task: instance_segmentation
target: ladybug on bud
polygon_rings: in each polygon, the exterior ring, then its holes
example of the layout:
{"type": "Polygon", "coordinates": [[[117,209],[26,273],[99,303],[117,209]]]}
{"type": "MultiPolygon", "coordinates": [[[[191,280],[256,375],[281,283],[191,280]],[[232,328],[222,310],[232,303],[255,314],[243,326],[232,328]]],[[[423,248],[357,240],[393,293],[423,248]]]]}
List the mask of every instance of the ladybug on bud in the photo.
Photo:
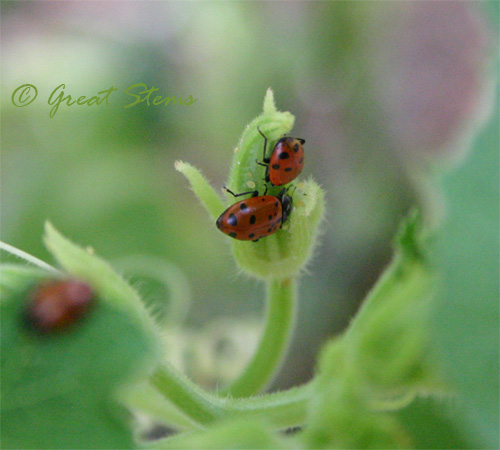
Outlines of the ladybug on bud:
{"type": "Polygon", "coordinates": [[[289,137],[284,137],[278,140],[272,152],[270,157],[266,157],[267,138],[258,127],[257,129],[264,139],[263,162],[257,161],[257,164],[266,167],[265,180],[275,186],[281,186],[289,183],[295,179],[301,172],[304,166],[304,154],[303,145],[305,141],[304,139],[289,137]]]}
{"type": "Polygon", "coordinates": [[[256,242],[261,238],[272,234],[282,227],[288,218],[293,208],[292,196],[287,195],[287,189],[283,189],[277,196],[266,195],[267,189],[267,185],[264,195],[259,196],[257,191],[252,191],[236,194],[226,188],[225,189],[235,197],[252,194],[252,197],[237,202],[226,209],[219,217],[216,222],[217,228],[232,238],[239,240],[250,240],[256,242]]]}

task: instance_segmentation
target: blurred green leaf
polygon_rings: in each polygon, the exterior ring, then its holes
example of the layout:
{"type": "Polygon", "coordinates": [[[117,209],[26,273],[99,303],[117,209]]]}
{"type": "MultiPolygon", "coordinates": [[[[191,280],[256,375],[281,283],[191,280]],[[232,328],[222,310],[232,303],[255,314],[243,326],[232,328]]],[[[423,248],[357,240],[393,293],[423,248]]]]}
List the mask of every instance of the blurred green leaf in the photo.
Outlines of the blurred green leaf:
{"type": "Polygon", "coordinates": [[[7,285],[1,289],[2,295],[1,308],[2,438],[4,447],[13,448],[129,448],[133,447],[132,430],[125,420],[126,412],[114,397],[118,389],[147,375],[158,353],[158,343],[153,325],[135,292],[113,272],[105,262],[62,237],[56,230],[48,225],[46,239],[49,247],[71,275],[87,281],[96,293],[97,301],[84,318],[72,328],[56,334],[43,335],[27,325],[26,318],[27,303],[31,297],[30,291],[44,274],[45,279],[54,278],[53,274],[27,270],[13,265],[2,270],[2,285],[6,279],[7,285]]]}
{"type": "Polygon", "coordinates": [[[412,444],[413,448],[422,449],[466,449],[473,448],[472,444],[465,439],[466,431],[455,422],[459,411],[457,403],[449,400],[441,401],[437,401],[431,398],[425,399],[420,398],[404,409],[398,412],[397,416],[405,427],[411,437],[412,444]]]}
{"type": "Polygon", "coordinates": [[[136,364],[138,355],[147,350],[140,332],[127,315],[101,302],[81,325],[68,332],[52,336],[43,336],[26,327],[23,319],[29,290],[35,281],[33,277],[23,288],[2,297],[1,312],[2,321],[1,362],[2,384],[2,443],[5,448],[132,448],[132,432],[119,417],[125,413],[111,397],[111,391],[129,375],[131,367],[136,364]]]}
{"type": "Polygon", "coordinates": [[[443,183],[448,209],[447,220],[437,243],[437,258],[444,277],[434,322],[434,335],[447,372],[455,383],[464,402],[465,421],[478,435],[483,446],[490,448],[499,448],[499,230],[499,204],[498,109],[489,126],[477,140],[471,158],[457,171],[446,178],[443,183]]]}

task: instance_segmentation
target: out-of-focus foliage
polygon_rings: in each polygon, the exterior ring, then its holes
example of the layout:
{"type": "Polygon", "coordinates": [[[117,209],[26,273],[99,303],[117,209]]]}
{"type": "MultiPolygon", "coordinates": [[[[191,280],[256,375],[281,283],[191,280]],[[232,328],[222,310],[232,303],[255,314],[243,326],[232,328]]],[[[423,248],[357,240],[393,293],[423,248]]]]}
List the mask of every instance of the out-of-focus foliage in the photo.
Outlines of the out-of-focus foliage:
{"type": "MultiPolygon", "coordinates": [[[[151,2],[9,2],[1,2],[1,134],[2,156],[1,220],[2,240],[51,261],[40,238],[45,220],[50,219],[66,236],[94,247],[128,277],[172,335],[184,343],[169,355],[193,377],[212,387],[234,375],[235,368],[227,361],[214,371],[198,354],[218,354],[218,339],[203,341],[203,332],[217,326],[220,316],[234,323],[260,314],[262,287],[238,274],[225,236],[218,232],[173,166],[176,159],[194,163],[216,187],[224,185],[242,127],[260,111],[263,91],[272,86],[279,106],[297,116],[292,134],[306,139],[304,178],[312,174],[326,192],[327,212],[321,243],[300,283],[297,331],[288,358],[272,389],[284,388],[310,379],[321,342],[344,329],[391,256],[390,241],[399,222],[413,204],[420,205],[425,220],[435,227],[450,213],[437,246],[446,277],[433,330],[449,375],[466,402],[458,414],[455,405],[410,405],[395,420],[405,424],[410,441],[421,447],[495,446],[498,391],[498,306],[497,224],[498,220],[498,114],[490,119],[497,68],[499,2],[151,2]],[[198,98],[192,106],[148,106],[144,103],[127,109],[126,87],[136,83],[158,87],[158,94],[198,98]],[[108,106],[62,106],[52,119],[46,98],[62,82],[74,99],[116,86],[108,106]],[[143,261],[156,261],[181,282],[176,289],[152,271],[147,276],[122,261],[130,255],[143,255],[143,261]],[[36,85],[40,95],[32,105],[18,109],[11,102],[11,93],[24,82],[36,85]],[[439,187],[430,175],[436,168],[449,170],[463,164],[439,187]],[[469,161],[470,144],[487,119],[489,130],[476,141],[469,161]],[[443,425],[426,436],[421,431],[434,419],[443,425]],[[189,325],[181,331],[172,327],[172,316],[189,325]],[[178,305],[178,296],[192,299],[191,309],[178,305]]],[[[253,330],[245,344],[228,333],[239,353],[232,361],[239,367],[257,343],[253,330]]],[[[255,445],[266,443],[267,429],[255,445]]],[[[213,441],[222,446],[217,429],[213,441]]]]}
{"type": "Polygon", "coordinates": [[[115,397],[120,386],[145,377],[152,369],[159,355],[159,344],[156,329],[136,294],[101,260],[67,241],[52,228],[48,226],[46,243],[68,274],[87,281],[96,295],[95,304],[80,323],[74,324],[71,330],[63,330],[54,335],[43,335],[25,319],[32,287],[41,280],[54,279],[54,275],[41,271],[25,272],[14,266],[2,269],[2,293],[1,305],[2,329],[1,367],[2,381],[2,444],[9,448],[133,448],[133,432],[127,422],[128,413],[115,397]]]}
{"type": "MultiPolygon", "coordinates": [[[[193,307],[188,321],[195,327],[221,315],[237,318],[242,314],[258,312],[261,289],[236,275],[227,245],[172,168],[177,158],[197,164],[215,185],[224,185],[235,145],[244,125],[259,112],[262,92],[272,86],[279,107],[297,113],[294,134],[307,139],[305,177],[312,173],[326,191],[329,206],[323,242],[301,287],[308,300],[301,302],[297,338],[281,380],[282,387],[310,377],[315,353],[324,336],[341,331],[390,255],[389,242],[399,220],[415,200],[441,208],[428,184],[406,170],[438,155],[452,155],[487,111],[492,34],[487,17],[495,17],[495,3],[436,3],[290,2],[225,2],[183,3],[93,2],[2,2],[2,239],[42,258],[48,256],[39,240],[44,222],[48,217],[65,233],[94,247],[111,260],[137,253],[164,258],[185,272],[193,289],[193,307]],[[144,103],[125,109],[130,100],[124,90],[135,82],[157,87],[159,95],[193,96],[199,100],[191,106],[148,106],[144,103]],[[77,97],[116,87],[108,106],[62,106],[51,120],[47,98],[54,88],[64,82],[67,94],[77,97]],[[40,94],[35,102],[24,108],[13,107],[10,96],[16,87],[24,83],[36,85],[40,94]]],[[[137,288],[148,293],[148,284],[138,281],[137,288]]],[[[159,297],[154,307],[160,311],[165,297],[159,297]]]]}
{"type": "Polygon", "coordinates": [[[456,384],[463,402],[464,416],[464,426],[475,430],[479,444],[493,448],[499,447],[499,384],[500,318],[499,301],[500,297],[499,236],[499,142],[498,125],[499,117],[497,108],[492,124],[477,138],[470,160],[454,174],[445,178],[443,184],[448,212],[446,221],[439,238],[436,257],[444,275],[441,297],[436,309],[434,335],[447,371],[456,384]]]}

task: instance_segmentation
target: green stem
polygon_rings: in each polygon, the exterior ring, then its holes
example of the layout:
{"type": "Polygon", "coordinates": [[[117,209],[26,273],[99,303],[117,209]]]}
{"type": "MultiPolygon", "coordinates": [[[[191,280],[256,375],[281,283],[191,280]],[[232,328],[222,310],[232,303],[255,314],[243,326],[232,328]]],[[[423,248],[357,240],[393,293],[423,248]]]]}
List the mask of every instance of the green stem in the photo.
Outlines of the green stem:
{"type": "Polygon", "coordinates": [[[277,429],[283,429],[296,426],[303,425],[307,412],[308,403],[313,394],[313,384],[309,383],[304,385],[280,392],[241,399],[228,399],[225,403],[228,417],[253,418],[259,418],[263,419],[277,429]]]}
{"type": "MultiPolygon", "coordinates": [[[[266,431],[281,430],[291,427],[304,424],[309,400],[312,395],[313,387],[311,383],[287,391],[244,399],[215,399],[219,403],[224,403],[224,413],[221,417],[225,419],[231,419],[233,422],[227,426],[229,441],[233,441],[238,438],[232,426],[236,423],[244,424],[257,423],[266,424],[266,431]]],[[[222,436],[220,427],[216,435],[212,434],[214,441],[206,440],[207,434],[198,432],[194,430],[190,431],[152,442],[145,442],[139,444],[141,449],[170,449],[205,448],[229,448],[222,442],[228,442],[223,438],[219,440],[222,436]]],[[[256,448],[251,443],[249,448],[256,448]]],[[[253,429],[245,429],[249,431],[253,429]]]]}
{"type": "Polygon", "coordinates": [[[150,383],[146,382],[136,386],[131,386],[119,394],[120,399],[129,409],[141,411],[159,420],[165,424],[177,430],[188,430],[199,429],[200,425],[183,412],[173,404],[165,399],[150,383]]]}
{"type": "Polygon", "coordinates": [[[235,381],[220,391],[221,394],[229,394],[233,397],[239,398],[255,394],[265,388],[279,368],[287,350],[295,321],[296,289],[296,283],[294,279],[270,280],[267,289],[267,314],[265,328],[258,347],[252,359],[244,370],[235,381]]]}
{"type": "MultiPolygon", "coordinates": [[[[179,411],[201,425],[207,425],[218,420],[238,417],[242,418],[263,418],[277,430],[302,424],[305,420],[308,401],[312,394],[311,384],[304,385],[285,391],[242,399],[222,398],[204,391],[170,366],[165,364],[160,366],[149,382],[152,386],[164,400],[170,403],[179,411]]],[[[170,416],[171,406],[165,407],[162,414],[169,415],[169,419],[178,419],[170,416]]],[[[187,424],[184,420],[179,425],[183,426],[187,424]]],[[[155,408],[160,404],[156,401],[155,408]]],[[[157,415],[152,409],[153,414],[157,415]]]]}
{"type": "Polygon", "coordinates": [[[171,366],[164,362],[154,374],[149,382],[168,400],[178,408],[199,423],[206,424],[214,421],[223,414],[223,410],[216,398],[204,391],[171,366]]]}

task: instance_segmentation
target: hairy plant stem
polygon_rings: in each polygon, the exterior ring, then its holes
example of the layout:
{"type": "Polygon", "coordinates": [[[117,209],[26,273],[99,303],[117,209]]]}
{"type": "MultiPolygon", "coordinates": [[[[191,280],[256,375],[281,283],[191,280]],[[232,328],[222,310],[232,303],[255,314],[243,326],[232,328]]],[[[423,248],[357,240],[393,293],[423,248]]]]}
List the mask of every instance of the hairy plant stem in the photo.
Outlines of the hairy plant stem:
{"type": "Polygon", "coordinates": [[[302,424],[306,414],[306,406],[311,388],[306,385],[283,392],[247,398],[265,387],[279,368],[287,349],[295,319],[296,291],[296,283],[294,279],[270,280],[267,287],[267,310],[264,331],[258,347],[252,359],[239,377],[229,386],[216,395],[206,392],[167,363],[160,366],[151,378],[148,388],[127,396],[128,404],[148,412],[148,402],[141,399],[146,394],[150,399],[155,391],[158,397],[151,405],[151,414],[178,428],[198,428],[218,420],[231,417],[253,417],[264,418],[278,429],[302,424]]]}
{"type": "MultiPolygon", "coordinates": [[[[177,425],[181,428],[185,428],[187,423],[184,419],[179,421],[178,412],[172,414],[172,405],[185,416],[190,417],[197,425],[193,424],[193,428],[199,428],[199,425],[207,425],[216,421],[237,417],[250,418],[263,418],[277,430],[302,424],[305,418],[308,401],[312,393],[311,384],[307,384],[286,391],[241,399],[225,398],[206,392],[170,365],[164,364],[159,367],[150,380],[150,384],[165,403],[162,408],[158,400],[154,405],[155,411],[151,411],[157,417],[162,418],[173,425],[177,425]]],[[[141,409],[147,412],[147,405],[145,401],[141,409]]]]}
{"type": "Polygon", "coordinates": [[[273,280],[268,281],[266,302],[267,308],[265,326],[263,334],[257,349],[249,363],[236,380],[219,392],[223,394],[230,394],[233,398],[245,397],[257,393],[267,386],[280,366],[288,347],[295,321],[296,299],[296,284],[295,279],[273,280]]]}

